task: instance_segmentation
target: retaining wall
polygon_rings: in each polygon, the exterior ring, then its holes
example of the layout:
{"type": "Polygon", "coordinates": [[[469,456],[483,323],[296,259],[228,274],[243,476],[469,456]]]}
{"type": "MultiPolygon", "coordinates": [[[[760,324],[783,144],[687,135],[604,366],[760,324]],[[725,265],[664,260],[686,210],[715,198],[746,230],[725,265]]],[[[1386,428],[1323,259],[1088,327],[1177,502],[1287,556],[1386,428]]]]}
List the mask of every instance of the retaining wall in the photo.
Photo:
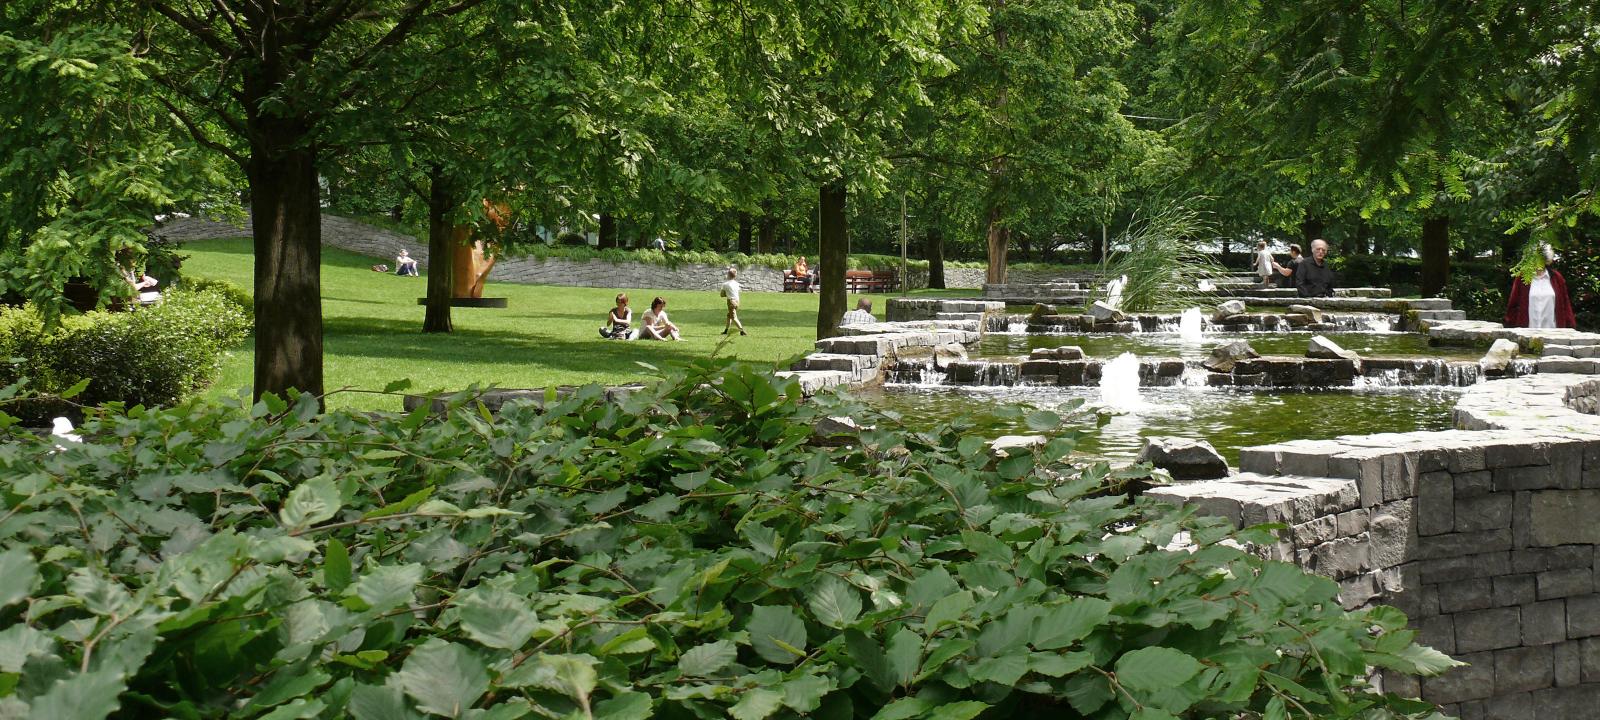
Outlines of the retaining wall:
{"type": "MultiPolygon", "coordinates": [[[[672,267],[643,263],[555,258],[508,257],[497,263],[490,277],[495,282],[581,287],[715,290],[724,280],[724,268],[688,263],[672,267]]],[[[404,248],[426,269],[428,262],[427,243],[414,237],[338,216],[322,215],[323,244],[376,258],[392,266],[394,256],[404,248]]],[[[248,218],[240,226],[196,218],[177,218],[154,229],[155,234],[181,242],[248,235],[252,228],[248,218]]],[[[740,268],[739,280],[746,291],[782,291],[782,271],[763,267],[740,268]]],[[[947,288],[980,288],[986,271],[980,268],[945,268],[947,288]]],[[[1019,270],[1011,273],[1020,282],[1042,282],[1053,277],[1052,273],[1019,270]]],[[[908,274],[909,289],[926,288],[927,271],[912,268],[908,274]]]]}
{"type": "Polygon", "coordinates": [[[1343,437],[1330,441],[1298,441],[1240,450],[1240,475],[1158,489],[1151,494],[1232,520],[1237,526],[1279,521],[1289,526],[1266,554],[1338,580],[1346,607],[1388,603],[1408,612],[1421,641],[1470,664],[1433,679],[1385,678],[1389,690],[1416,695],[1461,718],[1588,718],[1600,707],[1600,590],[1595,573],[1600,540],[1600,417],[1578,411],[1600,407],[1600,381],[1574,375],[1540,375],[1481,384],[1467,391],[1455,414],[1459,425],[1482,429],[1343,437]]]}

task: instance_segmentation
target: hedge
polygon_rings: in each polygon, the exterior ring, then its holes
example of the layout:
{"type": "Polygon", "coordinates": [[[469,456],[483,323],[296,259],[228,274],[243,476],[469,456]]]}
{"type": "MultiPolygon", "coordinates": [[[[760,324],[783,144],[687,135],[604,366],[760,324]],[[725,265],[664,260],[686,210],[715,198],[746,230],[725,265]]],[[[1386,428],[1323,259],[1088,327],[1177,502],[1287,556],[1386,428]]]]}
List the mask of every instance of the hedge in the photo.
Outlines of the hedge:
{"type": "Polygon", "coordinates": [[[543,407],[514,403],[493,417],[462,396],[448,414],[318,413],[316,397],[266,398],[250,408],[197,400],[170,411],[99,414],[83,426],[86,442],[52,454],[38,437],[14,432],[0,453],[12,489],[0,495],[6,584],[0,592],[0,702],[12,716],[97,719],[108,715],[198,718],[738,718],[1124,718],[1281,717],[1358,718],[1424,717],[1433,708],[1367,687],[1370,668],[1435,673],[1455,663],[1415,643],[1397,610],[1341,611],[1335,582],[1248,554],[1237,543],[1270,541],[1265,529],[1236,532],[1128,493],[1150,473],[1072,461],[1075,436],[1052,411],[1012,415],[1053,440],[1029,452],[997,459],[964,425],[908,434],[887,417],[835,396],[802,403],[796,382],[707,359],[616,402],[593,386],[543,407]],[[847,413],[874,430],[820,445],[812,433],[829,417],[847,413]],[[1168,549],[1187,532],[1192,550],[1168,549]]]}
{"type": "MultiPolygon", "coordinates": [[[[47,328],[40,314],[30,306],[0,309],[0,359],[0,385],[26,379],[28,388],[50,395],[61,394],[85,378],[89,383],[73,401],[87,405],[114,402],[151,407],[172,405],[211,382],[218,374],[225,350],[237,344],[250,330],[250,313],[239,307],[237,295],[217,288],[197,291],[169,290],[160,304],[123,312],[98,311],[62,318],[59,327],[47,328]]],[[[60,403],[40,401],[16,411],[30,425],[48,424],[49,417],[64,413],[75,416],[80,413],[60,403]]]]}

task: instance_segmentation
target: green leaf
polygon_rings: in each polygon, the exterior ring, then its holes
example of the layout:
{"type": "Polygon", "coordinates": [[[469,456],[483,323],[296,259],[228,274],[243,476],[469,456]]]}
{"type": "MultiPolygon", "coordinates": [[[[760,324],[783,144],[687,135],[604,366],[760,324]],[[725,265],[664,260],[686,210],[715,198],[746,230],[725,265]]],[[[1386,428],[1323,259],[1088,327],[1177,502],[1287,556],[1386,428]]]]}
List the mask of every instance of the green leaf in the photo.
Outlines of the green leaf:
{"type": "Polygon", "coordinates": [[[921,636],[908,628],[903,627],[887,640],[886,653],[889,673],[897,686],[909,686],[916,675],[921,660],[923,640],[921,636]]]}
{"type": "Polygon", "coordinates": [[[1409,674],[1428,676],[1435,676],[1452,668],[1463,666],[1464,664],[1430,647],[1412,644],[1393,653],[1376,653],[1367,656],[1374,664],[1409,674]]]}
{"type": "Polygon", "coordinates": [[[1029,659],[1028,655],[1017,653],[982,659],[971,666],[970,675],[974,680],[992,682],[1009,687],[1015,685],[1027,671],[1029,666],[1029,659]]]}
{"type": "Polygon", "coordinates": [[[963,702],[948,703],[939,707],[927,716],[928,720],[971,720],[991,707],[986,703],[975,701],[961,701],[963,702]]]}
{"type": "Polygon", "coordinates": [[[126,689],[119,672],[109,669],[85,673],[76,673],[60,679],[51,684],[48,690],[30,703],[29,718],[37,720],[101,720],[119,708],[118,696],[126,689]]]}
{"type": "Polygon", "coordinates": [[[20,673],[30,657],[37,656],[48,656],[54,654],[55,642],[48,635],[29,625],[16,623],[0,631],[0,673],[20,673]]]}
{"type": "Polygon", "coordinates": [[[59,393],[60,399],[70,399],[80,394],[90,385],[91,378],[83,378],[68,388],[59,393]]]}
{"type": "Polygon", "coordinates": [[[334,517],[342,505],[339,491],[332,479],[326,476],[318,476],[302,483],[291,492],[280,511],[280,518],[284,525],[292,531],[299,531],[334,517]]]}
{"type": "Polygon", "coordinates": [[[805,714],[817,709],[826,695],[836,686],[831,678],[814,675],[803,675],[786,681],[780,687],[783,694],[783,704],[798,713],[805,714]]]}
{"type": "Polygon", "coordinates": [[[658,522],[667,522],[673,513],[679,508],[681,501],[677,495],[661,495],[635,508],[633,512],[646,518],[658,522]]]}
{"type": "Polygon", "coordinates": [[[537,675],[533,684],[551,690],[562,693],[582,704],[587,704],[587,698],[592,694],[598,683],[598,675],[595,669],[596,659],[588,655],[547,654],[539,656],[538,663],[542,672],[537,675]]]}
{"type": "Polygon", "coordinates": [[[1062,419],[1057,413],[1046,410],[1038,410],[1026,416],[1026,423],[1029,429],[1038,432],[1044,432],[1054,430],[1060,426],[1062,419]]]}
{"type": "Polygon", "coordinates": [[[678,668],[683,675],[693,677],[708,677],[728,666],[735,660],[737,653],[737,646],[729,640],[720,640],[696,646],[685,652],[679,657],[678,668]]]}
{"type": "Polygon", "coordinates": [[[851,624],[860,614],[862,607],[859,591],[849,583],[833,575],[826,575],[818,584],[817,588],[809,594],[809,607],[819,622],[830,627],[842,629],[851,624]]]}
{"type": "Polygon", "coordinates": [[[1099,598],[1081,597],[1069,600],[1062,604],[1044,608],[1039,620],[1031,643],[1036,649],[1047,650],[1064,648],[1085,637],[1108,619],[1112,604],[1099,598]]]}
{"type": "Polygon", "coordinates": [[[4,578],[4,582],[0,584],[0,609],[23,600],[33,593],[40,580],[40,576],[37,563],[28,549],[24,547],[14,547],[0,553],[0,578],[4,578]]]}
{"type": "Polygon", "coordinates": [[[347,548],[338,538],[329,538],[324,554],[323,575],[324,584],[331,592],[338,593],[351,584],[353,577],[353,572],[347,548]]]}
{"type": "Polygon", "coordinates": [[[1130,720],[1177,720],[1176,716],[1162,709],[1147,706],[1139,709],[1130,717],[1130,720]]]}
{"type": "Polygon", "coordinates": [[[974,596],[969,590],[962,591],[949,595],[936,602],[928,612],[924,621],[925,630],[930,633],[937,631],[947,624],[957,623],[974,604],[974,596]]]}
{"type": "Polygon", "coordinates": [[[490,678],[481,659],[467,647],[435,638],[421,645],[407,658],[402,669],[395,674],[395,683],[415,700],[419,708],[426,712],[449,717],[459,717],[474,705],[488,689],[490,678]]]}
{"type": "Polygon", "coordinates": [[[645,693],[626,691],[596,704],[593,717],[597,720],[646,720],[652,716],[653,712],[651,696],[645,693]]]}
{"type": "Polygon", "coordinates": [[[921,697],[904,697],[896,700],[885,706],[873,716],[871,720],[906,720],[923,714],[934,707],[934,703],[921,697]]]}
{"type": "Polygon", "coordinates": [[[776,691],[763,688],[751,688],[743,693],[738,702],[729,709],[729,715],[736,720],[762,720],[778,710],[781,705],[783,695],[776,691]]]}
{"type": "Polygon", "coordinates": [[[410,720],[421,717],[406,704],[403,692],[400,688],[391,686],[362,685],[355,686],[346,709],[355,720],[410,720]]]}
{"type": "Polygon", "coordinates": [[[424,573],[423,567],[418,564],[380,566],[363,575],[346,591],[363,601],[366,609],[376,612],[386,612],[406,603],[413,597],[416,586],[420,583],[424,573]]]}
{"type": "Polygon", "coordinates": [[[410,388],[413,382],[409,379],[397,379],[386,384],[381,392],[388,393],[397,393],[410,388]]]}
{"type": "Polygon", "coordinates": [[[420,505],[430,497],[434,490],[434,486],[430,485],[415,491],[399,501],[368,512],[363,515],[363,519],[372,519],[409,512],[420,505]]]}
{"type": "Polygon", "coordinates": [[[489,647],[510,650],[520,648],[538,628],[538,622],[528,599],[505,591],[480,589],[471,592],[459,605],[459,622],[463,632],[471,639],[489,647]]]}
{"type": "Polygon", "coordinates": [[[1130,689],[1149,692],[1184,683],[1199,673],[1203,666],[1191,656],[1175,649],[1155,646],[1135,650],[1125,654],[1116,661],[1115,674],[1119,684],[1130,689]]]}
{"type": "Polygon", "coordinates": [[[756,653],[766,661],[779,664],[791,664],[805,656],[807,637],[804,625],[791,608],[784,606],[755,606],[752,611],[747,627],[751,640],[751,644],[756,653]]]}

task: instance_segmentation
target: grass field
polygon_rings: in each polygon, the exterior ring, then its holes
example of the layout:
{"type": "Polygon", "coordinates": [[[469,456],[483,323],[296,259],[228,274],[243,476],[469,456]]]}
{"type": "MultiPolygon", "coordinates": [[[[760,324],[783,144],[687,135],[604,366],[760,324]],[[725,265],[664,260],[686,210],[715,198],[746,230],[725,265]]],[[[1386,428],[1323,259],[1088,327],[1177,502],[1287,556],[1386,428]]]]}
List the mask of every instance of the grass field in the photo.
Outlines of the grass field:
{"type": "MultiPolygon", "coordinates": [[[[425,292],[425,280],[372,272],[369,268],[380,260],[325,247],[323,256],[322,299],[325,327],[324,362],[327,388],[381,389],[392,380],[411,379],[413,391],[457,390],[473,383],[522,388],[593,382],[615,384],[648,378],[639,362],[660,366],[717,353],[725,314],[724,302],[715,292],[632,288],[575,288],[493,283],[493,275],[484,295],[509,298],[509,309],[454,309],[454,334],[421,334],[423,308],[415,303],[425,292]],[[683,330],[683,342],[604,341],[597,334],[618,291],[628,292],[638,318],[656,294],[667,298],[670,318],[683,330]]],[[[751,335],[731,337],[720,351],[723,356],[778,366],[813,348],[818,295],[746,292],[740,315],[751,335]]],[[[246,289],[251,288],[253,261],[248,238],[198,241],[183,247],[185,275],[228,280],[246,289]]],[[[211,393],[230,395],[251,384],[253,351],[248,343],[232,353],[211,393]]],[[[330,405],[371,409],[400,409],[394,397],[346,393],[330,398],[330,405]]],[[[917,293],[972,297],[974,289],[917,293]]],[[[882,317],[887,295],[873,296],[876,314],[882,317]]]]}

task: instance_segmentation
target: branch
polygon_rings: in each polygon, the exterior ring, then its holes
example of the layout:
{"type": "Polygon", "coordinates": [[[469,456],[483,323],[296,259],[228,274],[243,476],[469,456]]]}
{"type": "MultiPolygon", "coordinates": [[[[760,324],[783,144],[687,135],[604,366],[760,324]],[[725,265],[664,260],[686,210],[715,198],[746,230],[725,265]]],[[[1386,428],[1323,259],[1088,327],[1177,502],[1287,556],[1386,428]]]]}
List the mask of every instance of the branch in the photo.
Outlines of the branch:
{"type": "Polygon", "coordinates": [[[250,49],[252,45],[250,38],[238,21],[234,13],[220,0],[210,0],[213,7],[229,26],[234,36],[244,48],[250,49]]]}
{"type": "Polygon", "coordinates": [[[208,138],[200,128],[185,114],[165,98],[157,96],[158,101],[184,125],[196,142],[205,147],[209,148],[222,154],[237,164],[244,172],[248,173],[249,169],[247,161],[235,151],[208,138]]]}
{"type": "Polygon", "coordinates": [[[213,30],[196,19],[181,13],[159,0],[147,0],[150,6],[159,13],[186,31],[222,57],[227,57],[233,54],[234,49],[229,47],[213,30]]]}

